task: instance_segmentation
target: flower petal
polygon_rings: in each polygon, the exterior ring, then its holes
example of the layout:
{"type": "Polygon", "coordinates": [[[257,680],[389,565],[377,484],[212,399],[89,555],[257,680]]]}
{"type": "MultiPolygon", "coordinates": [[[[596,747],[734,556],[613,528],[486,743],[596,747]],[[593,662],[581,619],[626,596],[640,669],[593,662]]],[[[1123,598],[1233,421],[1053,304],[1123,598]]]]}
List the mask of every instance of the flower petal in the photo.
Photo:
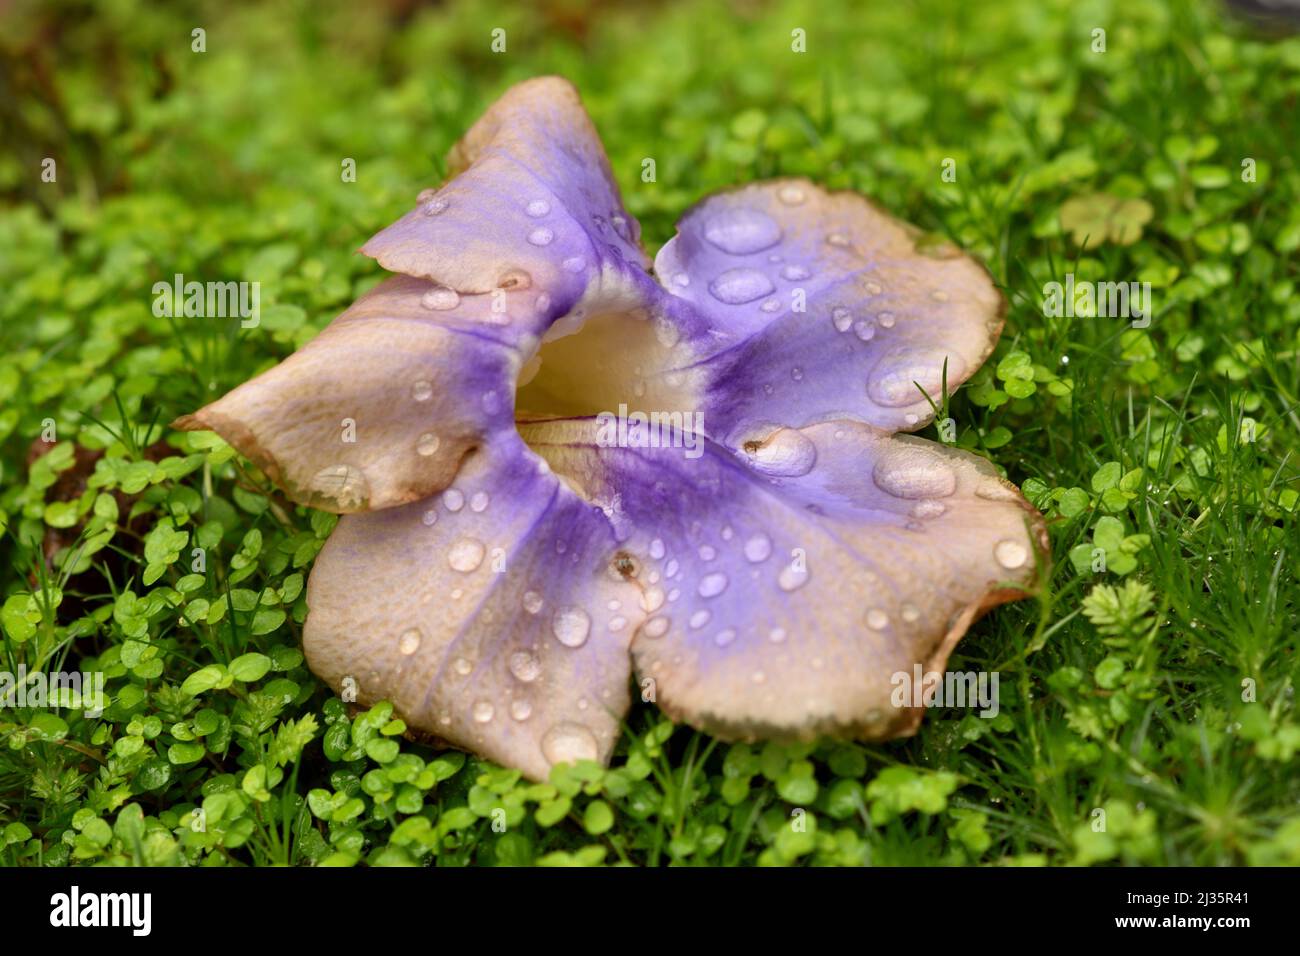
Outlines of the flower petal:
{"type": "Polygon", "coordinates": [[[784,180],[748,186],[709,197],[688,212],[655,261],[656,272],[670,292],[687,299],[713,320],[712,343],[701,343],[711,377],[705,411],[711,434],[721,439],[754,423],[775,420],[794,427],[845,417],[892,431],[917,429],[932,418],[932,410],[915,382],[940,403],[945,361],[950,392],[974,372],[991,351],[1001,329],[1004,300],[983,268],[954,248],[917,249],[917,230],[877,209],[854,192],[828,193],[804,180],[784,180]]]}
{"type": "Polygon", "coordinates": [[[399,220],[376,235],[361,249],[389,270],[430,279],[461,292],[483,292],[528,282],[556,297],[579,298],[589,278],[605,263],[632,262],[643,270],[650,264],[639,247],[640,226],[626,213],[599,138],[572,84],[560,77],[540,77],[512,86],[483,116],[451,152],[452,170],[465,170],[399,220]]]}
{"type": "Polygon", "coordinates": [[[526,440],[549,460],[555,470],[617,502],[624,549],[646,565],[639,577],[646,616],[631,645],[638,674],[653,679],[659,705],[671,715],[723,738],[807,739],[822,733],[878,739],[913,732],[923,713],[890,703],[899,673],[911,680],[914,664],[938,672],[972,620],[985,609],[1025,594],[1047,541],[1040,515],[981,458],[909,436],[890,436],[868,425],[836,421],[799,430],[781,429],[747,445],[740,461],[710,443],[695,460],[678,448],[601,448],[593,442],[589,423],[568,422],[521,428],[526,440]]]}
{"type": "Polygon", "coordinates": [[[502,312],[493,312],[493,296],[462,296],[424,280],[399,275],[372,289],[291,357],[195,413],[180,418],[174,428],[214,430],[262,468],[294,501],[341,513],[388,507],[422,499],[450,483],[463,456],[492,433],[512,432],[513,392],[523,352],[546,319],[532,292],[501,293],[502,312]]]}
{"type": "Polygon", "coordinates": [[[629,644],[634,624],[626,619],[639,594],[610,563],[619,548],[604,517],[582,501],[512,434],[467,457],[456,481],[442,496],[394,509],[342,518],[315,563],[308,585],[304,648],[312,671],[340,691],[351,681],[362,704],[387,698],[408,724],[542,780],[553,763],[581,759],[607,761],[628,704],[629,644]]]}

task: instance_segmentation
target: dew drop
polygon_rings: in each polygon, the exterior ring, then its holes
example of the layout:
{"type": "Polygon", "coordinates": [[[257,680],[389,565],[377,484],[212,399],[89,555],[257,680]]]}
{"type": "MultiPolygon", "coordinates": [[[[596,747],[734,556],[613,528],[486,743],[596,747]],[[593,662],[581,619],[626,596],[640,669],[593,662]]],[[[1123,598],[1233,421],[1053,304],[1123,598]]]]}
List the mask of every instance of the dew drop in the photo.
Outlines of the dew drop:
{"type": "Polygon", "coordinates": [[[428,457],[434,455],[437,451],[440,445],[440,439],[436,434],[429,432],[421,435],[418,439],[416,449],[418,454],[424,457],[428,457]]]}
{"type": "Polygon", "coordinates": [[[704,576],[701,580],[697,591],[701,597],[708,598],[714,597],[726,590],[728,583],[727,574],[716,572],[704,576]]]}
{"type": "Polygon", "coordinates": [[[473,512],[477,513],[481,513],[488,507],[490,499],[487,493],[481,491],[474,494],[470,500],[470,507],[473,512]]]}
{"type": "Polygon", "coordinates": [[[849,246],[849,241],[848,237],[841,233],[833,232],[826,235],[826,242],[830,245],[837,248],[845,248],[849,246]]]}
{"type": "Polygon", "coordinates": [[[661,560],[665,555],[666,551],[664,543],[661,539],[657,538],[652,540],[649,550],[651,558],[655,560],[661,560]]]}
{"type": "Polygon", "coordinates": [[[787,634],[783,628],[775,627],[770,630],[768,636],[770,641],[774,643],[782,643],[786,640],[787,634]]]}
{"type": "Polygon", "coordinates": [[[842,333],[847,331],[853,323],[852,314],[847,308],[840,306],[833,309],[831,315],[833,324],[836,330],[842,333]]]}
{"type": "Polygon", "coordinates": [[[567,273],[576,274],[585,271],[587,267],[586,260],[580,256],[575,256],[564,259],[562,263],[562,267],[567,273]]]}
{"type": "Polygon", "coordinates": [[[460,301],[460,296],[455,290],[444,287],[436,287],[424,293],[421,298],[421,306],[427,310],[445,311],[456,308],[460,301]]]}
{"type": "Polygon", "coordinates": [[[693,613],[689,620],[689,626],[693,629],[699,629],[705,626],[711,618],[711,612],[705,608],[693,613]]]}
{"type": "Polygon", "coordinates": [[[930,499],[947,497],[953,494],[956,488],[956,475],[952,468],[937,455],[913,446],[904,446],[893,450],[874,467],[872,476],[875,483],[880,489],[898,498],[911,499],[930,499]]]}
{"type": "Polygon", "coordinates": [[[421,634],[419,630],[414,627],[403,632],[399,638],[398,647],[400,653],[407,656],[414,654],[419,648],[421,641],[421,634]]]}
{"type": "Polygon", "coordinates": [[[747,255],[767,249],[781,240],[781,229],[771,217],[761,211],[745,207],[733,207],[714,216],[705,227],[705,239],[724,252],[734,255],[747,255]]]}
{"type": "Polygon", "coordinates": [[[568,606],[557,611],[552,620],[552,631],[561,644],[573,648],[581,647],[587,640],[590,630],[590,618],[586,611],[576,606],[568,606]]]}
{"type": "Polygon", "coordinates": [[[422,211],[425,216],[437,216],[446,210],[449,204],[447,200],[438,198],[432,198],[423,204],[422,211]]]}
{"type": "Polygon", "coordinates": [[[797,590],[806,583],[810,575],[806,568],[801,569],[792,564],[783,567],[778,577],[778,585],[783,591],[790,592],[797,590]]]}
{"type": "Polygon", "coordinates": [[[526,207],[526,211],[529,216],[535,218],[539,218],[548,214],[551,208],[549,202],[543,199],[536,199],[529,202],[526,207]]]}
{"type": "Polygon", "coordinates": [[[464,573],[468,573],[475,570],[481,565],[485,552],[483,543],[474,538],[460,538],[453,544],[448,553],[448,562],[454,570],[464,573]]]}
{"type": "Polygon", "coordinates": [[[467,658],[461,657],[457,657],[453,664],[454,669],[460,676],[466,676],[470,674],[473,668],[472,664],[467,658]]]}
{"type": "Polygon", "coordinates": [[[779,428],[761,440],[752,439],[744,442],[741,446],[743,453],[755,469],[768,475],[780,477],[797,477],[808,473],[816,462],[816,447],[810,438],[795,429],[779,428]]]}
{"type": "Polygon", "coordinates": [[[887,329],[894,327],[896,319],[893,313],[886,311],[877,314],[877,320],[880,327],[887,329]]]}
{"type": "Polygon", "coordinates": [[[801,281],[809,278],[811,274],[809,270],[804,266],[793,264],[785,266],[781,271],[782,277],[789,281],[801,281]]]}
{"type": "Polygon", "coordinates": [[[885,628],[888,624],[888,615],[883,611],[876,608],[872,608],[867,612],[866,619],[868,626],[874,629],[879,630],[885,628]]]}
{"type": "Polygon", "coordinates": [[[522,601],[525,611],[531,615],[537,615],[544,605],[544,601],[541,595],[534,591],[530,590],[524,593],[522,601]]]}
{"type": "Polygon", "coordinates": [[[659,638],[666,634],[671,624],[670,619],[664,616],[657,616],[652,618],[644,625],[643,632],[648,638],[659,638]]]}
{"type": "Polygon", "coordinates": [[[886,357],[874,370],[867,388],[869,396],[878,404],[890,407],[903,406],[925,401],[917,386],[930,395],[936,395],[942,388],[944,361],[947,357],[947,376],[950,384],[960,379],[964,368],[963,362],[957,357],[935,350],[914,350],[886,357]]]}
{"type": "Polygon", "coordinates": [[[513,676],[521,682],[529,683],[534,681],[540,676],[541,670],[540,662],[536,656],[527,650],[521,650],[513,653],[509,659],[508,666],[513,676]]]}
{"type": "Polygon", "coordinates": [[[575,723],[563,722],[550,728],[542,738],[541,747],[544,756],[551,764],[574,762],[581,760],[596,760],[600,752],[595,737],[589,729],[575,723]]]}
{"type": "Polygon", "coordinates": [[[1001,566],[1009,570],[1013,570],[1022,567],[1028,559],[1028,552],[1024,545],[1014,540],[1004,539],[995,545],[994,554],[996,559],[1001,566]]]}
{"type": "Polygon", "coordinates": [[[454,513],[460,511],[464,504],[464,494],[457,489],[451,488],[445,491],[442,496],[442,501],[447,510],[454,513]]]}
{"type": "Polygon", "coordinates": [[[927,499],[923,499],[915,503],[910,510],[910,514],[914,517],[924,519],[929,519],[939,517],[945,513],[946,509],[945,505],[940,502],[927,499]]]}
{"type": "Polygon", "coordinates": [[[744,554],[747,560],[752,563],[760,563],[766,560],[771,555],[772,547],[770,538],[764,533],[759,532],[749,538],[744,545],[744,554]]]}
{"type": "Polygon", "coordinates": [[[491,703],[485,700],[480,700],[475,703],[472,708],[472,715],[474,720],[479,723],[487,723],[491,721],[495,713],[495,709],[491,703]]]}
{"type": "Polygon", "coordinates": [[[859,340],[864,341],[869,341],[875,336],[875,327],[871,320],[863,318],[857,321],[854,325],[854,333],[859,340]]]}
{"type": "Polygon", "coordinates": [[[908,604],[904,604],[901,610],[901,614],[904,621],[908,623],[913,623],[918,620],[920,616],[920,612],[914,605],[908,604]]]}
{"type": "Polygon", "coordinates": [[[426,526],[432,526],[436,524],[438,519],[438,514],[436,509],[429,509],[422,515],[422,523],[426,526]]]}
{"type": "Polygon", "coordinates": [[[433,391],[432,384],[426,380],[418,380],[413,384],[411,392],[413,399],[417,402],[423,402],[427,401],[432,397],[433,391]]]}
{"type": "Polygon", "coordinates": [[[525,721],[532,715],[532,706],[530,702],[521,698],[512,701],[510,705],[510,713],[512,718],[517,721],[525,721]]]}
{"type": "Polygon", "coordinates": [[[719,647],[724,647],[732,643],[737,636],[737,632],[731,628],[727,628],[717,633],[714,638],[714,643],[719,647]]]}
{"type": "Polygon", "coordinates": [[[550,228],[542,226],[533,230],[528,234],[527,239],[530,244],[537,246],[545,246],[551,243],[554,238],[554,232],[550,228]]]}
{"type": "Polygon", "coordinates": [[[781,202],[787,205],[798,205],[803,203],[806,199],[806,195],[803,189],[795,185],[789,184],[780,188],[778,192],[778,197],[781,202]]]}
{"type": "Polygon", "coordinates": [[[723,272],[709,284],[709,290],[714,297],[725,304],[736,305],[747,303],[772,293],[774,287],[771,281],[764,273],[752,268],[735,268],[723,272]]]}

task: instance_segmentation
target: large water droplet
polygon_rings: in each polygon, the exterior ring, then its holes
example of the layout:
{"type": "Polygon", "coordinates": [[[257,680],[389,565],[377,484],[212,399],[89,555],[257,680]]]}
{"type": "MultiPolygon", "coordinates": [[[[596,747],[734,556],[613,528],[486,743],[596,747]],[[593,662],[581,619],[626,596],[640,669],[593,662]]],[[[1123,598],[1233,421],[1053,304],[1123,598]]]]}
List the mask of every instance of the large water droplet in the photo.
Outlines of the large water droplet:
{"type": "Polygon", "coordinates": [[[873,371],[867,387],[868,394],[878,404],[891,407],[903,406],[926,401],[917,385],[932,397],[942,389],[944,361],[947,357],[947,375],[950,388],[962,376],[964,365],[960,358],[937,350],[915,350],[889,356],[880,362],[873,371]]]}
{"type": "Polygon", "coordinates": [[[596,760],[600,752],[595,737],[589,729],[581,725],[569,722],[562,722],[550,728],[542,738],[541,747],[544,756],[551,764],[575,762],[581,760],[596,760]]]}
{"type": "Polygon", "coordinates": [[[767,249],[781,240],[781,229],[773,219],[761,211],[745,207],[733,207],[714,215],[705,228],[705,236],[708,241],[721,250],[733,255],[747,255],[767,249]]]}
{"type": "Polygon", "coordinates": [[[806,567],[800,567],[794,564],[789,564],[783,567],[778,577],[778,585],[783,590],[789,592],[799,589],[806,583],[810,575],[806,567]]]}
{"type": "Polygon", "coordinates": [[[315,474],[308,485],[313,493],[336,502],[341,508],[350,509],[365,503],[369,494],[368,482],[360,469],[352,466],[340,464],[326,467],[315,474]]]}
{"type": "Polygon", "coordinates": [[[745,558],[752,563],[759,563],[766,560],[772,552],[772,546],[770,538],[765,534],[760,532],[755,534],[746,541],[744,548],[745,558]]]}
{"type": "Polygon", "coordinates": [[[797,205],[801,204],[805,201],[806,197],[805,191],[799,186],[790,184],[781,187],[778,193],[778,197],[781,202],[787,205],[797,205]]]}
{"type": "Polygon", "coordinates": [[[1028,559],[1028,551],[1024,545],[1014,540],[1004,539],[996,544],[994,550],[995,558],[1001,566],[1009,570],[1013,570],[1022,567],[1028,559]]]}
{"type": "Polygon", "coordinates": [[[509,660],[509,668],[513,676],[522,682],[528,683],[534,681],[540,676],[541,670],[540,660],[531,652],[524,650],[513,652],[509,660]]]}
{"type": "Polygon", "coordinates": [[[590,630],[590,618],[586,611],[576,606],[568,606],[557,611],[552,620],[552,630],[556,638],[567,647],[576,648],[582,646],[587,640],[590,630]]]}
{"type": "Polygon", "coordinates": [[[402,633],[399,639],[398,646],[399,652],[404,655],[409,656],[415,653],[418,649],[421,642],[421,634],[419,630],[415,628],[410,628],[402,633]]]}
{"type": "Polygon", "coordinates": [[[956,490],[956,474],[948,464],[938,455],[914,446],[905,445],[891,450],[873,469],[873,480],[880,489],[898,498],[911,499],[932,499],[950,496],[956,490]]]}
{"type": "Polygon", "coordinates": [[[460,296],[455,290],[443,287],[436,287],[425,292],[420,299],[422,307],[429,310],[444,311],[453,309],[460,303],[460,296]]]}
{"type": "Polygon", "coordinates": [[[786,428],[779,428],[761,439],[751,438],[742,442],[741,451],[754,468],[768,475],[780,477],[797,477],[808,473],[816,462],[816,447],[812,440],[798,430],[786,428]]]}
{"type": "Polygon", "coordinates": [[[705,575],[701,580],[697,591],[701,597],[710,598],[721,594],[727,588],[728,580],[726,573],[716,572],[705,575]]]}
{"type": "Polygon", "coordinates": [[[420,456],[429,457],[436,453],[440,445],[440,439],[436,434],[429,432],[421,435],[417,442],[416,450],[420,456]]]}
{"type": "Polygon", "coordinates": [[[448,562],[453,569],[463,573],[468,573],[474,571],[481,565],[485,552],[483,543],[473,538],[461,538],[453,544],[448,553],[448,562]]]}
{"type": "Polygon", "coordinates": [[[725,304],[738,305],[750,302],[767,295],[773,291],[774,287],[767,275],[755,269],[749,268],[737,268],[723,272],[709,284],[709,290],[714,297],[725,304]]]}

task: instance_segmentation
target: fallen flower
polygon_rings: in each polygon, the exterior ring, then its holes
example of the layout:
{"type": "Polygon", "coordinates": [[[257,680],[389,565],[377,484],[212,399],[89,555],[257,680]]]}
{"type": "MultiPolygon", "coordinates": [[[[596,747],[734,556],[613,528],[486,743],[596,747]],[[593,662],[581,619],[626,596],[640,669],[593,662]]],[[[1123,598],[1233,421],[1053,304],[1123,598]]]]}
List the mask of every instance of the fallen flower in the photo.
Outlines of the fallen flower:
{"type": "Polygon", "coordinates": [[[916,231],[851,193],[828,193],[802,179],[754,184],[707,198],[688,212],[655,261],[656,283],[578,93],[563,79],[539,78],[512,87],[474,126],[451,154],[459,174],[362,248],[395,275],[366,294],[295,355],[176,425],[217,431],[299,502],[344,514],[310,574],[304,644],[310,668],[333,687],[355,686],[360,704],[389,699],[408,724],[541,779],[557,761],[608,760],[630,701],[629,680],[673,717],[725,738],[807,739],[822,734],[881,739],[914,731],[925,709],[890,705],[893,674],[940,670],[974,617],[1026,592],[1047,544],[1040,515],[982,458],[895,432],[920,428],[934,417],[931,401],[968,378],[989,355],[1001,329],[1003,300],[982,268],[952,247],[917,248],[916,231]],[[658,411],[691,431],[691,441],[609,439],[658,411]]]}

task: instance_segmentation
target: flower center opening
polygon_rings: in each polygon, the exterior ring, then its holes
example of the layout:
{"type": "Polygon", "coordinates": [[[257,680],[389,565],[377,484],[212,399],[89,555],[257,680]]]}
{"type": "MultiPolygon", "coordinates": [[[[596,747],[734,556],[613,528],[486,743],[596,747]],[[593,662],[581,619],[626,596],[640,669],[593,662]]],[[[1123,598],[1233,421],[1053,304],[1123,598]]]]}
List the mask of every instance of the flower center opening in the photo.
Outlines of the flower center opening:
{"type": "Polygon", "coordinates": [[[516,387],[515,416],[521,421],[563,417],[593,417],[605,413],[618,415],[620,410],[663,411],[686,411],[698,404],[689,387],[691,374],[672,370],[690,362],[689,350],[679,344],[676,328],[635,301],[619,301],[604,295],[601,301],[589,304],[581,301],[573,311],[557,320],[544,336],[538,350],[521,368],[516,387]]]}

